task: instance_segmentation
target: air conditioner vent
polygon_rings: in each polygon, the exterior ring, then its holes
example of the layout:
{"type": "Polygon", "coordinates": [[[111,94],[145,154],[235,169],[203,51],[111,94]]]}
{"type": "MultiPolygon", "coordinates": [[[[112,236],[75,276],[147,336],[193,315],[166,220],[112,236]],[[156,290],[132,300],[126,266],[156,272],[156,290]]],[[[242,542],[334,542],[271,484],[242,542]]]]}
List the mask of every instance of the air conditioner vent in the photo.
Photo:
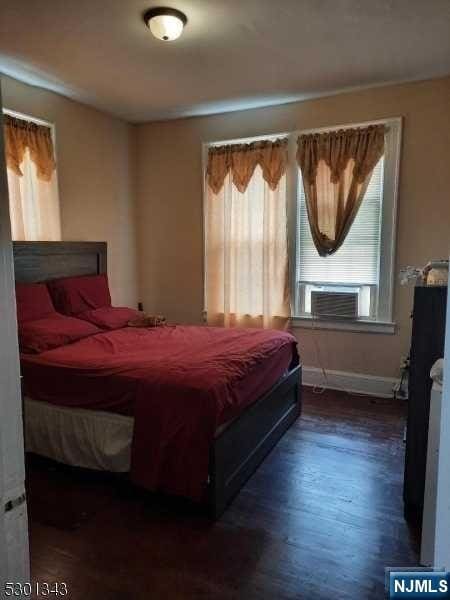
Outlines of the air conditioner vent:
{"type": "Polygon", "coordinates": [[[327,291],[311,290],[311,311],[312,315],[321,318],[344,319],[356,319],[358,316],[358,292],[332,291],[327,291]]]}

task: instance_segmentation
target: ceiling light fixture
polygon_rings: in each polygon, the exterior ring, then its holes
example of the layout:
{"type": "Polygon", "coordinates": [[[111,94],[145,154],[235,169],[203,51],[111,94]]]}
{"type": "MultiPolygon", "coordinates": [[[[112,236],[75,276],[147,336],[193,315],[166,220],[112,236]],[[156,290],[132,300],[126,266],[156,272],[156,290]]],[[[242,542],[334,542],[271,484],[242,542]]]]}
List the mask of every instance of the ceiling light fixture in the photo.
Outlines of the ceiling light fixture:
{"type": "Polygon", "coordinates": [[[172,41],[176,39],[180,36],[187,21],[186,15],[180,11],[172,8],[158,7],[154,7],[146,11],[143,17],[145,23],[155,37],[163,41],[172,41]]]}

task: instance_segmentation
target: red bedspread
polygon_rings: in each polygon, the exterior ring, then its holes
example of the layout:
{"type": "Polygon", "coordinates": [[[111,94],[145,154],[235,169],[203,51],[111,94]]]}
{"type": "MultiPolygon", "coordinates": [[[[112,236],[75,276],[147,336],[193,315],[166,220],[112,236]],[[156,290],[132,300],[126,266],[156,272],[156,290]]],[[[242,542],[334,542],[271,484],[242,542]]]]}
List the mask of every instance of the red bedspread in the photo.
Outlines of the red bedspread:
{"type": "Polygon", "coordinates": [[[63,405],[118,412],[135,416],[135,423],[131,467],[131,480],[151,490],[161,490],[198,500],[202,498],[207,480],[209,450],[217,427],[237,415],[242,409],[267,391],[283,374],[292,362],[298,362],[295,337],[287,333],[268,330],[175,326],[149,329],[126,328],[89,337],[78,342],[37,355],[21,355],[26,393],[36,399],[63,405]]]}

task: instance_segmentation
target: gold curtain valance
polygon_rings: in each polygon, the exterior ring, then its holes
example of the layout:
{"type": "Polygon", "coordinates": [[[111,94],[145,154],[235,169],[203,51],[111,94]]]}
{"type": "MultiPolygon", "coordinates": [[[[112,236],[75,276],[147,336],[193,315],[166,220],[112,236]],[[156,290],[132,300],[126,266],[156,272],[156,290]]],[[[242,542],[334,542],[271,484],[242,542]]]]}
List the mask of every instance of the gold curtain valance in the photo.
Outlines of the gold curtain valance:
{"type": "Polygon", "coordinates": [[[281,178],[286,173],[287,159],[287,140],[282,139],[274,141],[264,141],[247,144],[240,144],[211,147],[208,153],[208,161],[206,175],[207,183],[215,194],[219,193],[223,185],[226,176],[231,171],[233,183],[241,193],[245,191],[257,165],[261,167],[264,179],[272,190],[276,189],[281,178]]]}
{"type": "Polygon", "coordinates": [[[22,163],[27,147],[29,150],[31,159],[37,167],[37,176],[42,180],[49,182],[56,167],[53,145],[50,128],[40,125],[8,115],[4,115],[5,149],[7,166],[14,171],[17,175],[22,176],[20,165],[22,163]]]}
{"type": "Polygon", "coordinates": [[[384,152],[385,125],[373,125],[364,128],[339,130],[330,132],[301,135],[298,139],[297,161],[301,169],[309,223],[313,241],[320,256],[327,256],[336,252],[344,242],[357,214],[374,169],[384,152]]]}
{"type": "Polygon", "coordinates": [[[297,160],[302,172],[303,177],[311,184],[316,180],[318,165],[320,160],[324,161],[330,169],[332,183],[337,183],[350,160],[354,161],[353,175],[361,184],[371,172],[384,152],[384,145],[385,125],[372,125],[365,128],[347,129],[321,133],[307,134],[299,136],[298,143],[297,160]]]}

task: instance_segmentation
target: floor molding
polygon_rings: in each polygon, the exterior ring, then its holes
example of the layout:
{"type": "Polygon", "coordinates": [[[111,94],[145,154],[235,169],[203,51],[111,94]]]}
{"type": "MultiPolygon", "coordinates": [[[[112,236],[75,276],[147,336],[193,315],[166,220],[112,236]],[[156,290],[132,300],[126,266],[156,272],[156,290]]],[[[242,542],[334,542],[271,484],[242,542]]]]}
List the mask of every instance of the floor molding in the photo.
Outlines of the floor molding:
{"type": "Polygon", "coordinates": [[[324,375],[322,368],[303,366],[302,370],[303,376],[303,385],[323,387],[328,389],[341,390],[357,393],[387,398],[393,397],[393,389],[399,380],[395,378],[375,376],[367,374],[346,372],[333,370],[326,370],[324,375]]]}

